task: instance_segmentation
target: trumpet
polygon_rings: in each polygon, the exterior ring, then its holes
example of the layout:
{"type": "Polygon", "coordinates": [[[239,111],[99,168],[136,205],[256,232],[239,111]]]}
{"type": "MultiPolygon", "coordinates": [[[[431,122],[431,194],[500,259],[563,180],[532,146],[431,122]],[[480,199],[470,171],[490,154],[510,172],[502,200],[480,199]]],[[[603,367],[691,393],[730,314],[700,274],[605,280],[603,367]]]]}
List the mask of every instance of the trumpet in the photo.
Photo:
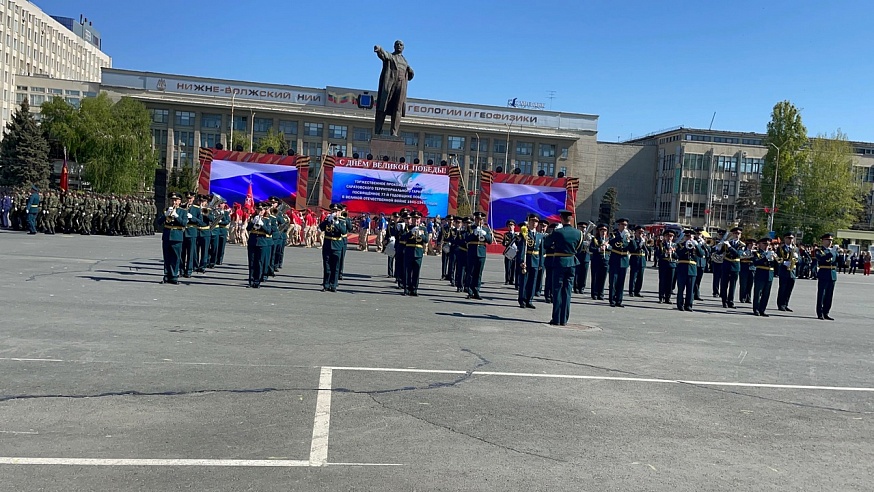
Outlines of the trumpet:
{"type": "Polygon", "coordinates": [[[686,249],[690,250],[694,249],[697,243],[694,239],[690,239],[686,241],[685,244],[686,249]]]}

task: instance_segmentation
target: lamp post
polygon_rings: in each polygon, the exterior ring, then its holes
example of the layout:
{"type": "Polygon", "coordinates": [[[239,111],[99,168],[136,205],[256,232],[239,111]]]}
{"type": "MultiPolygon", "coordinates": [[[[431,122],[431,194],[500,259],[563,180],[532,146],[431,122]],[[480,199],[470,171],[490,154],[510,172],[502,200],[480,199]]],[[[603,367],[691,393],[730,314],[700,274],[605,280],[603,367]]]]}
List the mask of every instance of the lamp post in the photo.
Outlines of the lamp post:
{"type": "Polygon", "coordinates": [[[232,96],[231,114],[230,129],[230,140],[228,143],[228,150],[234,151],[233,141],[234,119],[235,100],[236,92],[234,92],[232,96]]]}
{"type": "Polygon", "coordinates": [[[770,142],[769,141],[769,145],[775,148],[777,152],[776,157],[774,173],[774,179],[772,201],[770,213],[768,223],[768,228],[769,232],[773,230],[775,214],[776,198],[777,184],[777,180],[779,165],[779,159],[782,146],[787,142],[784,142],[781,146],[777,146],[770,142]]]}

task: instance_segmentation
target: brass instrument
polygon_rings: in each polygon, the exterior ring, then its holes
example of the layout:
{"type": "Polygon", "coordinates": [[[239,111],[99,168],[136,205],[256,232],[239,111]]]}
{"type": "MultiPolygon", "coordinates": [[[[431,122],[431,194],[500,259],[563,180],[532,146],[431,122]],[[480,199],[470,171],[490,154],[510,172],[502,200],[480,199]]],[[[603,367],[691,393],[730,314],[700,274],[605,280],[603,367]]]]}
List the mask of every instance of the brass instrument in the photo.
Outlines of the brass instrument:
{"type": "Polygon", "coordinates": [[[655,243],[655,241],[653,238],[649,238],[646,242],[646,246],[650,247],[654,247],[655,243]]]}

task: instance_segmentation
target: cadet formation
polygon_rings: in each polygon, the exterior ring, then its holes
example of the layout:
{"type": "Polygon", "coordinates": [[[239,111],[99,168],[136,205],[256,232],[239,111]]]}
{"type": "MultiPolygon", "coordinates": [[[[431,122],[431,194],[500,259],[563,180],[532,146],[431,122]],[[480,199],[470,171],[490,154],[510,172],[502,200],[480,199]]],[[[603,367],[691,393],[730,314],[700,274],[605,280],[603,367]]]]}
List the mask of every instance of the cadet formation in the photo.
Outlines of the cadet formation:
{"type": "Polygon", "coordinates": [[[519,308],[536,310],[536,297],[551,305],[550,324],[567,325],[573,293],[582,295],[588,286],[590,299],[624,309],[626,297],[641,297],[648,259],[657,271],[657,301],[691,313],[701,301],[704,272],[712,272],[711,293],[725,309],[733,310],[746,303],[754,316],[767,317],[773,289],[777,311],[790,312],[793,288],[797,279],[817,279],[816,316],[829,321],[835,282],[848,253],[833,245],[833,235],[824,234],[815,248],[797,247],[793,233],[785,233],[780,240],[744,238],[742,228],[734,227],[718,241],[707,240],[702,230],[665,230],[655,239],[641,226],[630,227],[627,219],[619,219],[612,225],[580,221],[574,224],[572,211],[559,210],[559,223],[551,223],[532,213],[519,222],[508,220],[505,234],[496,233],[485,223],[486,215],[478,211],[471,217],[424,218],[419,211],[404,209],[387,216],[351,218],[343,204],[334,204],[320,215],[292,210],[276,196],[242,211],[237,203],[232,210],[220,196],[170,193],[168,209],[158,213],[153,202],[143,198],[79,192],[41,191],[35,186],[5,191],[0,202],[1,227],[34,233],[139,236],[161,231],[164,268],[162,283],[174,284],[222,264],[227,243],[242,243],[247,251],[248,269],[247,287],[258,289],[282,269],[286,245],[321,246],[323,269],[322,292],[336,292],[342,280],[349,234],[358,234],[360,250],[366,250],[370,231],[376,234],[376,249],[387,256],[387,273],[402,296],[418,296],[423,259],[430,251],[441,256],[441,278],[468,300],[482,301],[482,277],[490,244],[503,245],[504,285],[514,287],[519,308]]]}

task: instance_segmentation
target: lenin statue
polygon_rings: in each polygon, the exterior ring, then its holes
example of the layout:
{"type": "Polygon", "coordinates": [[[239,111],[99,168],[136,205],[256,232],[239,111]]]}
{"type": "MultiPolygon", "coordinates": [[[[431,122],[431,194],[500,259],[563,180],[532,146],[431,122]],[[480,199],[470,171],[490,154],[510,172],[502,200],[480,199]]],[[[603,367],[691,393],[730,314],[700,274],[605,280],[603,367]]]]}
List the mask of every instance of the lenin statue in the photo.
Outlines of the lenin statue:
{"type": "Polygon", "coordinates": [[[389,53],[379,46],[374,46],[374,51],[384,64],[380,75],[379,88],[376,104],[376,116],[374,133],[379,135],[383,134],[383,128],[386,116],[391,115],[391,136],[398,136],[399,130],[400,118],[405,115],[405,105],[408,81],[413,79],[414,74],[403,55],[404,45],[400,39],[394,43],[394,53],[389,53]]]}

